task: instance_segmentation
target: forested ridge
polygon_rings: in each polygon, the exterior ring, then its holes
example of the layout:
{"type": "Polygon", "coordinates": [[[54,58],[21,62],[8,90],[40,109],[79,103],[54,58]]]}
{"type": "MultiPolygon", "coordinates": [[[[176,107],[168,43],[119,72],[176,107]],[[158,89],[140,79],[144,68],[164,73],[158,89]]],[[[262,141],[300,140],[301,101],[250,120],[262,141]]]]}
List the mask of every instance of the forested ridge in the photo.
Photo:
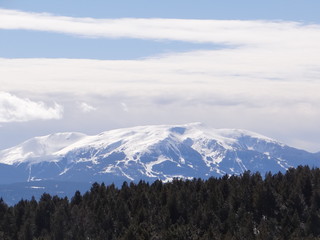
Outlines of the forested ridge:
{"type": "Polygon", "coordinates": [[[9,206],[0,199],[0,240],[38,240],[42,239],[59,240],[68,239],[81,240],[124,239],[132,240],[139,239],[182,239],[280,239],[320,239],[320,168],[313,169],[301,166],[295,169],[290,169],[285,173],[273,174],[269,173],[262,177],[259,173],[246,172],[240,176],[226,176],[219,178],[184,180],[176,179],[172,182],[164,183],[158,180],[151,184],[141,181],[137,184],[124,182],[121,188],[116,188],[113,184],[109,185],[94,183],[89,191],[83,194],[77,191],[71,200],[43,194],[40,200],[22,200],[14,206],[9,206]]]}

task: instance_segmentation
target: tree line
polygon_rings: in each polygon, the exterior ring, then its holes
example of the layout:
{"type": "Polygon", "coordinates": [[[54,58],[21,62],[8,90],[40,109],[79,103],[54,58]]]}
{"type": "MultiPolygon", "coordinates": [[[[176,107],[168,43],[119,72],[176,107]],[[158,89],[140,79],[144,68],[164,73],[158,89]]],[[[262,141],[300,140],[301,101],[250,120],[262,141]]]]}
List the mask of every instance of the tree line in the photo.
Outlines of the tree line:
{"type": "Polygon", "coordinates": [[[130,183],[124,182],[121,188],[117,188],[114,184],[109,185],[94,183],[89,191],[83,194],[77,191],[71,199],[57,197],[45,193],[39,200],[22,200],[13,206],[8,206],[1,198],[0,203],[0,239],[5,240],[96,240],[113,239],[134,240],[138,239],[167,240],[172,239],[176,240],[249,239],[320,239],[320,170],[316,168],[311,169],[306,166],[300,166],[295,169],[289,169],[286,173],[268,174],[262,177],[259,173],[244,172],[241,176],[225,176],[217,178],[185,180],[177,179],[167,183],[156,181],[151,184],[143,181],[136,183],[130,183]]]}

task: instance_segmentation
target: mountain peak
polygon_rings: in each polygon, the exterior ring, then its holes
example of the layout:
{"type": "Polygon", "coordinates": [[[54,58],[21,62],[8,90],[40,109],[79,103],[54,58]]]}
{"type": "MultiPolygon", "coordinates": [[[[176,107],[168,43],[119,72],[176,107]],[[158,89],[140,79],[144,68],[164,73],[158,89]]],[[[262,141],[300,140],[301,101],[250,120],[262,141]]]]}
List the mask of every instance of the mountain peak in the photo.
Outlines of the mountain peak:
{"type": "Polygon", "coordinates": [[[58,133],[30,139],[12,148],[0,151],[0,163],[14,167],[23,167],[29,171],[27,179],[68,179],[76,181],[87,178],[91,181],[102,179],[109,179],[113,181],[117,179],[133,181],[142,179],[149,180],[159,179],[167,181],[175,177],[184,178],[218,176],[226,174],[240,174],[246,170],[265,172],[270,171],[284,171],[288,168],[300,164],[310,164],[315,166],[319,165],[319,155],[289,147],[272,139],[250,131],[238,129],[216,129],[208,127],[201,123],[190,123],[178,125],[160,125],[140,126],[106,131],[97,135],[89,136],[79,133],[58,133]]]}

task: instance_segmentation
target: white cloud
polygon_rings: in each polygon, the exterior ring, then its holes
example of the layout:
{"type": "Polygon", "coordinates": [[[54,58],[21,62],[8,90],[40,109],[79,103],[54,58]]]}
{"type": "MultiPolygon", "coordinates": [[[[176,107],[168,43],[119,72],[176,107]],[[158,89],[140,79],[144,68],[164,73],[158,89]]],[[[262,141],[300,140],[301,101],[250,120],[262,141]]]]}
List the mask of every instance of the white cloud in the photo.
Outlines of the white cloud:
{"type": "Polygon", "coordinates": [[[129,112],[129,111],[128,107],[126,103],[122,102],[121,105],[122,108],[124,112],[129,112]]]}
{"type": "Polygon", "coordinates": [[[53,107],[48,106],[42,102],[35,102],[28,99],[23,99],[9,93],[4,92],[0,92],[0,122],[4,123],[9,122],[22,122],[41,119],[43,120],[54,119],[58,119],[62,118],[63,110],[62,106],[55,103],[53,107]]]}
{"type": "Polygon", "coordinates": [[[82,111],[82,112],[87,113],[91,113],[89,112],[95,111],[98,109],[94,107],[93,106],[88,104],[89,103],[82,102],[79,106],[82,111]]]}
{"type": "Polygon", "coordinates": [[[18,29],[55,32],[82,36],[83,37],[124,38],[153,39],[164,40],[172,40],[194,42],[199,42],[222,43],[234,45],[251,44],[276,44],[295,37],[296,43],[307,40],[306,36],[298,34],[303,31],[319,39],[319,33],[313,30],[319,31],[319,26],[315,25],[306,25],[295,22],[261,21],[220,20],[204,20],[182,19],[145,19],[133,18],[111,19],[78,18],[62,16],[57,16],[46,13],[33,13],[4,9],[0,9],[0,29],[18,29]]]}

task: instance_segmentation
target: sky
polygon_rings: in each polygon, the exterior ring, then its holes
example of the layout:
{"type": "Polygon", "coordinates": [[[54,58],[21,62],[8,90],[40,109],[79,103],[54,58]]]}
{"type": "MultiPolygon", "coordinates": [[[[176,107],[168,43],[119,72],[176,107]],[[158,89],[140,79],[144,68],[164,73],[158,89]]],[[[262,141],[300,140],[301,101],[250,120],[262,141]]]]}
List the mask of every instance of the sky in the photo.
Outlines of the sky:
{"type": "Polygon", "coordinates": [[[111,129],[142,125],[165,124],[181,124],[200,121],[213,128],[239,128],[254,131],[280,141],[291,146],[314,152],[320,151],[320,32],[320,0],[272,0],[268,1],[246,0],[241,1],[189,0],[180,1],[128,0],[111,1],[67,0],[46,1],[40,0],[0,0],[0,149],[5,149],[33,137],[52,133],[76,131],[94,135],[111,129]]]}

